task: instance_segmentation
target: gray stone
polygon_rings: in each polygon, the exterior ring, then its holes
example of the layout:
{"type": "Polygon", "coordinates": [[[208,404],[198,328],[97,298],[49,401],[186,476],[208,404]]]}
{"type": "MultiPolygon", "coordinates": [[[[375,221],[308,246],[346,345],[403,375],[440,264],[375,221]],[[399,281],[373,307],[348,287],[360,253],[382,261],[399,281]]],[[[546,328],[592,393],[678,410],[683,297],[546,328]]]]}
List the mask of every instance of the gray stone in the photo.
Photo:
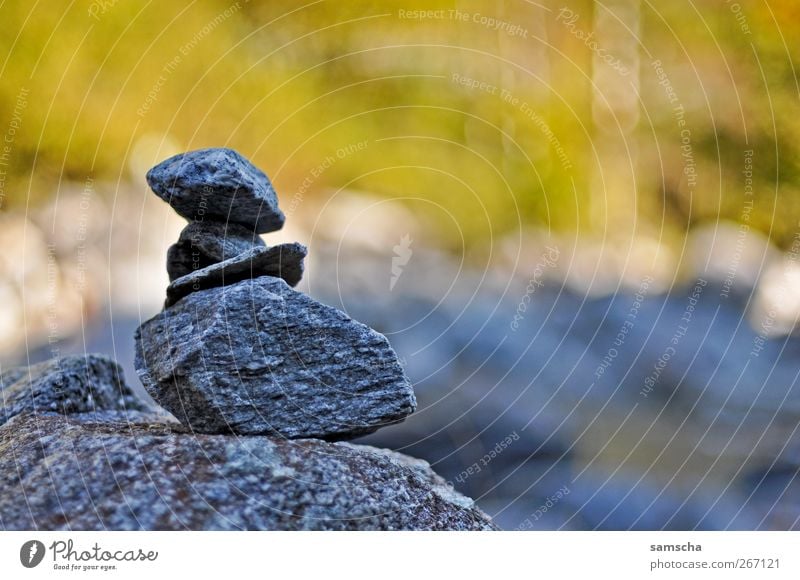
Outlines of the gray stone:
{"type": "Polygon", "coordinates": [[[165,307],[173,306],[178,300],[196,291],[235,283],[247,279],[263,276],[282,278],[289,286],[294,286],[301,280],[303,272],[303,261],[307,253],[306,247],[295,242],[271,247],[255,247],[227,260],[193,271],[186,275],[173,281],[167,288],[165,307]]]}
{"type": "Polygon", "coordinates": [[[177,242],[170,247],[167,253],[167,271],[171,282],[196,270],[227,260],[254,248],[264,248],[265,244],[261,237],[244,227],[231,222],[227,223],[212,221],[199,221],[189,223],[182,231],[177,242]]]}
{"type": "Polygon", "coordinates": [[[292,289],[281,279],[265,276],[190,294],[140,326],[136,333],[136,367],[144,386],[157,402],[194,430],[203,433],[278,434],[289,438],[314,437],[331,440],[349,438],[373,431],[385,425],[401,421],[416,408],[414,392],[386,338],[343,313],[292,289]]]}
{"type": "Polygon", "coordinates": [[[101,422],[80,416],[20,416],[0,428],[0,528],[10,530],[495,530],[488,517],[467,498],[453,491],[425,462],[375,448],[310,439],[295,441],[259,436],[193,435],[180,426],[161,423],[133,423],[123,415],[115,421],[111,412],[101,422]]]}
{"type": "Polygon", "coordinates": [[[70,356],[52,360],[29,367],[13,368],[0,374],[0,426],[20,414],[58,413],[63,414],[90,413],[109,410],[120,411],[150,411],[149,406],[138,397],[125,382],[122,369],[117,363],[101,355],[90,354],[83,356],[70,356]]]}
{"type": "Polygon", "coordinates": [[[283,225],[285,218],[278,206],[277,196],[268,177],[239,153],[228,148],[210,148],[176,155],[162,162],[148,171],[146,178],[152,190],[175,209],[177,213],[191,221],[211,219],[218,221],[238,223],[258,233],[264,233],[280,229],[283,225]]]}

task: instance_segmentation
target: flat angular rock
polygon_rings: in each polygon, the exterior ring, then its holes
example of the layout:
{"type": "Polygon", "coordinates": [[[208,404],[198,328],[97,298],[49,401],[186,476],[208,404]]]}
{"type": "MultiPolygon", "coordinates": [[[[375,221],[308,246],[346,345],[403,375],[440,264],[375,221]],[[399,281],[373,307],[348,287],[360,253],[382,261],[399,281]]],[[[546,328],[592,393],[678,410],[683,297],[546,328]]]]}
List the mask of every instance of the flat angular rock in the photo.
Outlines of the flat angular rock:
{"type": "Polygon", "coordinates": [[[264,233],[278,230],[283,226],[285,218],[278,206],[277,196],[268,177],[239,153],[228,148],[212,148],[193,151],[173,156],[150,169],[146,176],[148,184],[155,193],[174,208],[176,212],[190,221],[212,220],[238,223],[257,233],[264,233]]]}
{"type": "Polygon", "coordinates": [[[71,356],[55,359],[28,367],[14,368],[0,374],[0,426],[18,415],[27,414],[40,415],[50,413],[66,414],[89,413],[108,411],[148,411],[153,410],[135,394],[125,382],[122,369],[116,362],[102,355],[89,354],[84,356],[71,356]]]}
{"type": "Polygon", "coordinates": [[[282,279],[265,276],[190,294],[140,326],[136,331],[136,367],[143,384],[156,401],[197,433],[274,434],[289,438],[312,437],[333,440],[355,437],[402,420],[416,408],[414,392],[386,338],[341,312],[290,288],[282,279]]]}
{"type": "Polygon", "coordinates": [[[304,268],[303,261],[307,253],[306,247],[295,242],[269,247],[255,247],[227,260],[193,271],[186,275],[173,281],[167,288],[165,307],[173,306],[178,300],[196,291],[235,283],[246,279],[267,276],[281,278],[288,284],[293,287],[301,280],[304,268]]]}
{"type": "Polygon", "coordinates": [[[80,416],[17,417],[0,429],[0,529],[11,530],[424,530],[496,530],[487,516],[468,498],[456,493],[422,461],[371,447],[313,440],[291,441],[278,438],[191,434],[180,425],[148,422],[131,422],[124,414],[115,419],[111,411],[100,422],[80,416]]]}
{"type": "Polygon", "coordinates": [[[231,222],[227,223],[212,221],[190,222],[182,231],[177,242],[170,247],[167,254],[167,272],[171,281],[195,271],[234,257],[254,248],[264,248],[265,244],[261,237],[244,227],[231,222]]]}

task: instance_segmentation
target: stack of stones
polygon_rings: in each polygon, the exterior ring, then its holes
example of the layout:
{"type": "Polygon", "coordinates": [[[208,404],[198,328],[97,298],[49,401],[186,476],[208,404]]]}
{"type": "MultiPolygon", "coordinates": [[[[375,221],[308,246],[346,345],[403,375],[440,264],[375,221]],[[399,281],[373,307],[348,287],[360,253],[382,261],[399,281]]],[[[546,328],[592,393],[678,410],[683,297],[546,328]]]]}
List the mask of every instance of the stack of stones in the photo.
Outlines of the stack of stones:
{"type": "Polygon", "coordinates": [[[337,310],[292,289],[301,279],[306,248],[296,243],[267,247],[257,234],[279,230],[285,221],[268,176],[231,149],[207,149],[174,156],[148,171],[147,180],[154,192],[190,221],[168,253],[167,267],[170,279],[164,311],[140,326],[136,338],[136,368],[147,390],[159,404],[196,433],[226,433],[340,440],[359,436],[404,419],[416,406],[413,390],[386,338],[337,310]]]}
{"type": "Polygon", "coordinates": [[[286,220],[278,207],[276,194],[267,176],[238,153],[229,149],[205,149],[175,156],[154,167],[147,175],[147,181],[156,194],[190,222],[181,233],[177,242],[168,249],[167,270],[171,284],[167,290],[166,307],[170,306],[191,292],[261,275],[280,277],[293,288],[302,278],[306,247],[296,243],[267,247],[259,235],[279,230],[286,220]]]}
{"type": "Polygon", "coordinates": [[[281,530],[495,530],[489,518],[421,461],[390,451],[341,441],[402,420],[416,407],[413,391],[386,338],[342,313],[292,289],[300,278],[306,249],[297,243],[267,248],[257,234],[278,230],[285,221],[268,178],[240,155],[228,149],[211,149],[179,155],[157,166],[147,174],[152,189],[191,222],[169,251],[168,266],[171,281],[164,310],[140,326],[136,335],[136,367],[149,393],[179,421],[135,396],[114,360],[92,355],[56,359],[29,368],[0,370],[0,529],[79,530],[207,530],[230,529],[281,530]]]}

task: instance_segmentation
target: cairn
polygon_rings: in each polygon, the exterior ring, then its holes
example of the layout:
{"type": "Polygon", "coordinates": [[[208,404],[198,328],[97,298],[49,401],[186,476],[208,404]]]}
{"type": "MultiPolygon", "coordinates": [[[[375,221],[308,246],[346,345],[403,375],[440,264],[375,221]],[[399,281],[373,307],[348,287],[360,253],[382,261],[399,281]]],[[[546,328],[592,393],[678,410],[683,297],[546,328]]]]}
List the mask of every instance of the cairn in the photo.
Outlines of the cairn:
{"type": "Polygon", "coordinates": [[[193,432],[210,434],[277,435],[288,438],[347,439],[375,431],[382,426],[402,421],[416,406],[413,390],[385,336],[292,288],[302,277],[306,248],[298,242],[268,247],[258,235],[279,230],[285,221],[269,178],[240,154],[229,149],[205,149],[174,156],[148,171],[147,180],[153,191],[190,222],[167,254],[167,270],[170,278],[164,309],[136,330],[136,369],[149,394],[193,432]]]}
{"type": "Polygon", "coordinates": [[[139,398],[125,382],[121,367],[106,357],[94,355],[57,359],[27,368],[0,369],[0,451],[0,508],[0,528],[19,530],[491,530],[497,527],[470,499],[459,494],[424,461],[386,450],[342,441],[404,419],[416,407],[413,391],[385,337],[292,288],[301,278],[306,249],[298,243],[268,248],[258,235],[279,229],[284,220],[268,177],[229,149],[210,149],[173,157],[147,173],[153,190],[190,221],[169,253],[167,266],[171,280],[164,309],[136,331],[136,369],[151,396],[179,421],[139,398]]]}

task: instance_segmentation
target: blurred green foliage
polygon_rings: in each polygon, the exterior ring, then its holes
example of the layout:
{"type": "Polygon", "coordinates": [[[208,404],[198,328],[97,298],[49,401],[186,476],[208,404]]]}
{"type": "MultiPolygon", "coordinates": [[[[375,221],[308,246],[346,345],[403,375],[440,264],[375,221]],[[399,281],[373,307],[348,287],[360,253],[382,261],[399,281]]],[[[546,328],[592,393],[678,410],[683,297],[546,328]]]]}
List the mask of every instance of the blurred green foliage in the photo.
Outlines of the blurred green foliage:
{"type": "MultiPolygon", "coordinates": [[[[8,138],[12,120],[17,119],[4,167],[3,210],[51,196],[61,180],[130,180],[131,160],[143,143],[164,141],[179,149],[228,145],[251,157],[272,176],[285,206],[306,180],[305,198],[326,196],[329,188],[347,187],[398,198],[422,198],[451,215],[471,244],[531,224],[563,230],[613,227],[594,216],[606,205],[630,203],[630,192],[599,191],[591,183],[604,137],[593,118],[592,50],[556,19],[561,4],[434,1],[270,2],[211,0],[190,3],[119,0],[46,4],[12,0],[1,5],[5,33],[0,38],[0,129],[8,138]],[[477,21],[449,16],[454,9],[521,26],[525,37],[477,21]],[[423,18],[402,16],[417,10],[445,10],[442,17],[423,18]],[[487,84],[484,89],[464,87],[453,78],[475,79],[487,84]],[[558,140],[570,162],[566,169],[546,129],[558,140]],[[307,180],[327,157],[337,158],[322,174],[307,180]],[[490,87],[508,90],[518,101],[511,103],[490,87]],[[348,148],[363,141],[367,145],[350,154],[348,148]]],[[[798,84],[794,62],[800,8],[791,0],[740,3],[680,0],[676,2],[628,2],[639,9],[639,27],[630,42],[638,47],[639,122],[622,137],[636,152],[635,205],[643,226],[681,233],[698,221],[743,218],[743,151],[753,149],[755,203],[748,222],[785,247],[798,229],[799,143],[798,84]],[[681,158],[681,135],[650,63],[661,59],[687,112],[699,180],[688,188],[681,158]]],[[[580,18],[575,25],[588,33],[600,7],[586,0],[566,3],[580,18]]],[[[444,246],[459,247],[461,236],[450,233],[437,240],[444,246]]],[[[153,157],[173,152],[166,144],[153,157]]]]}

